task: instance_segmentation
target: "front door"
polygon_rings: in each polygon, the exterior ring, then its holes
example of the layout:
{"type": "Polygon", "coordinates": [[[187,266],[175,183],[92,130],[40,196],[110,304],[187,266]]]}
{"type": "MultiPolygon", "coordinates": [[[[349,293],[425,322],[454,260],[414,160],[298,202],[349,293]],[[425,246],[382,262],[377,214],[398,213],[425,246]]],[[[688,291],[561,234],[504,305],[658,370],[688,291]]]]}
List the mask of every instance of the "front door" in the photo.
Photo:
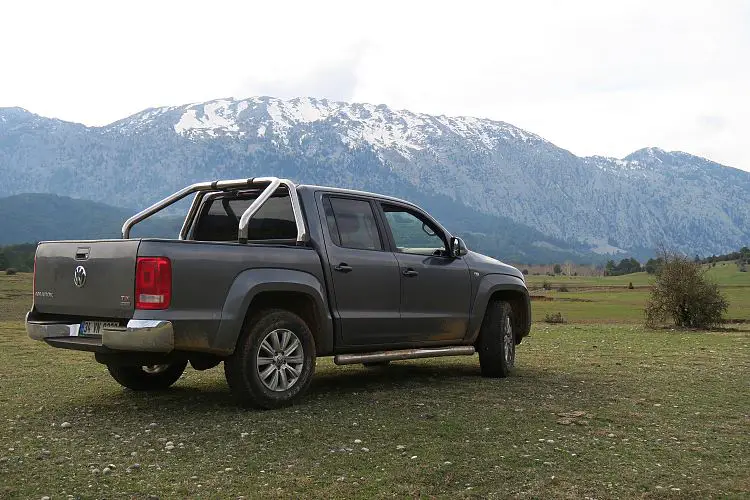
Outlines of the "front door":
{"type": "Polygon", "coordinates": [[[363,345],[382,345],[398,341],[400,329],[400,281],[399,264],[391,251],[387,249],[386,239],[376,221],[373,203],[363,198],[324,195],[321,199],[325,219],[324,228],[326,243],[327,263],[332,281],[335,300],[335,319],[338,323],[341,344],[350,346],[363,345]]]}
{"type": "Polygon", "coordinates": [[[470,278],[468,266],[463,258],[450,257],[446,237],[440,228],[418,211],[398,205],[383,203],[381,207],[391,235],[395,258],[398,262],[401,275],[401,311],[402,331],[408,341],[450,341],[464,339],[468,327],[470,306],[470,278]]]}

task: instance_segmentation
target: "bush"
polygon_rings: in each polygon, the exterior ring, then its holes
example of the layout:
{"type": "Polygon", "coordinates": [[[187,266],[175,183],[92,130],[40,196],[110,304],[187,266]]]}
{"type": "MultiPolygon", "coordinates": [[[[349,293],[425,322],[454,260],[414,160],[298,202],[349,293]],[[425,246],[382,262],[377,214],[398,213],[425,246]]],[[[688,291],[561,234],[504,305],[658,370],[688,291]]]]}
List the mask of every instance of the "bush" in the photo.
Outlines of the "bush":
{"type": "Polygon", "coordinates": [[[653,327],[668,321],[679,327],[706,328],[720,324],[728,307],[728,302],[721,292],[717,284],[710,282],[704,275],[705,271],[700,264],[680,255],[672,255],[665,258],[663,266],[659,271],[645,310],[646,324],[653,327]]]}
{"type": "Polygon", "coordinates": [[[560,292],[569,292],[569,289],[567,287],[563,286],[562,286],[558,288],[559,293],[560,292]]]}
{"type": "Polygon", "coordinates": [[[14,275],[18,273],[17,269],[13,268],[8,268],[5,270],[5,274],[8,275],[14,275]]]}
{"type": "Polygon", "coordinates": [[[542,285],[542,288],[545,290],[551,290],[552,288],[551,284],[548,281],[544,281],[542,285]]]}
{"type": "Polygon", "coordinates": [[[523,269],[522,272],[523,275],[525,276],[529,274],[529,273],[528,269],[523,269]]]}
{"type": "Polygon", "coordinates": [[[628,287],[628,289],[632,289],[630,290],[634,289],[634,287],[632,282],[629,282],[628,287]]]}
{"type": "Polygon", "coordinates": [[[545,323],[555,324],[559,324],[566,323],[566,321],[562,314],[563,313],[558,312],[552,314],[548,313],[545,315],[544,320],[545,323]]]}

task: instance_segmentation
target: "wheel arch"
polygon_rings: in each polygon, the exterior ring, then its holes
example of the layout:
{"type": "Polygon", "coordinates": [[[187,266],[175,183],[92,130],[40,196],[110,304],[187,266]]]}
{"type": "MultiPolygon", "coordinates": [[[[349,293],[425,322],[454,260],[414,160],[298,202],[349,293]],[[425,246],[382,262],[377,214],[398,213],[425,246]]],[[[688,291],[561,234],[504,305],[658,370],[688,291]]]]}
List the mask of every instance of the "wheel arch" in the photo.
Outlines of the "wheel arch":
{"type": "Polygon", "coordinates": [[[248,323],[258,311],[272,308],[285,309],[298,315],[307,323],[314,337],[317,355],[327,355],[333,353],[333,325],[324,287],[317,277],[301,271],[285,269],[267,269],[246,270],[238,275],[231,286],[222,311],[221,323],[213,343],[214,348],[228,355],[234,352],[238,340],[248,323]]]}
{"type": "Polygon", "coordinates": [[[529,334],[531,323],[531,306],[528,291],[523,281],[513,276],[498,274],[491,274],[484,277],[481,281],[473,304],[467,341],[475,343],[478,339],[483,321],[489,304],[494,301],[499,300],[508,301],[511,305],[516,323],[520,326],[515,339],[516,344],[520,343],[523,338],[529,334]]]}

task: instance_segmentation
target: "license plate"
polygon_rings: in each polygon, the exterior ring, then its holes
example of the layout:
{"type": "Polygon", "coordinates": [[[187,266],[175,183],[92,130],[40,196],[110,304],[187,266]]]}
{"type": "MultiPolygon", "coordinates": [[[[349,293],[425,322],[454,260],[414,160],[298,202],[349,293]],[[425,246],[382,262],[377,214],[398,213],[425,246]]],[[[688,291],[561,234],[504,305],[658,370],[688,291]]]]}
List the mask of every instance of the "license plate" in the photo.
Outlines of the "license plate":
{"type": "Polygon", "coordinates": [[[110,321],[111,322],[103,321],[85,321],[80,324],[78,332],[78,336],[95,335],[101,335],[103,329],[113,327],[119,327],[119,323],[110,321]]]}

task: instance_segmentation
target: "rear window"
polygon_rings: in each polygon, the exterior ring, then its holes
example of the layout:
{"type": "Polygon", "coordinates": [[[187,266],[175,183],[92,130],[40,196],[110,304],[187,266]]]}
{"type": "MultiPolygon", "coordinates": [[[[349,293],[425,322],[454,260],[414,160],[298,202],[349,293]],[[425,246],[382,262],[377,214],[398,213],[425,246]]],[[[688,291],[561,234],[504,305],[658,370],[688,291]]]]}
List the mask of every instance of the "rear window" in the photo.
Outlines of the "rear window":
{"type": "Polygon", "coordinates": [[[324,204],[327,223],[334,244],[345,248],[369,250],[382,250],[383,247],[371,205],[368,201],[334,197],[326,197],[324,204]]]}
{"type": "MultiPolygon", "coordinates": [[[[200,241],[218,241],[229,242],[238,240],[238,233],[239,221],[242,215],[257,197],[259,193],[255,192],[231,196],[215,198],[204,205],[201,215],[196,224],[193,239],[200,241]]],[[[280,190],[265,202],[258,212],[250,220],[249,225],[248,240],[254,241],[269,240],[294,240],[298,235],[290,198],[288,192],[280,190]]]]}

